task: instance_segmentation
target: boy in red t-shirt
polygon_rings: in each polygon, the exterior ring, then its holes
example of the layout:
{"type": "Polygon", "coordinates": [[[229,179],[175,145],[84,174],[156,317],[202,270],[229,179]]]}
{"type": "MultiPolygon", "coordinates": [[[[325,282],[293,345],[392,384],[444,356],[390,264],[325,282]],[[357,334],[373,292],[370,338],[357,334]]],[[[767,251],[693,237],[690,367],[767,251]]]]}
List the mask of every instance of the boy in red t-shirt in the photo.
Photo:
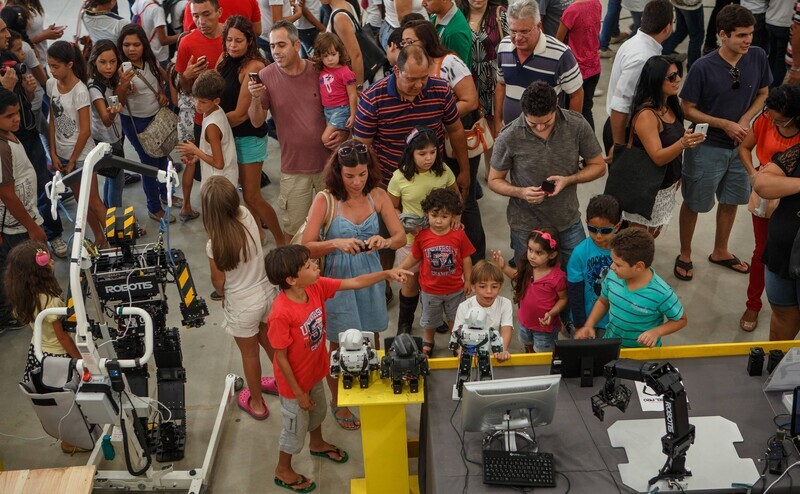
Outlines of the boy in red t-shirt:
{"type": "Polygon", "coordinates": [[[325,396],[323,382],[329,370],[329,358],[326,346],[325,315],[325,301],[334,297],[338,290],[358,290],[386,280],[403,282],[410,272],[400,269],[387,270],[363,275],[349,279],[334,279],[321,277],[317,261],[310,258],[310,251],[303,245],[289,245],[276,248],[267,255],[265,260],[267,275],[271,283],[279,286],[281,291],[274,301],[268,320],[268,337],[274,352],[274,371],[280,397],[283,429],[279,441],[279,461],[275,471],[274,481],[276,485],[296,491],[309,492],[316,487],[314,482],[293,470],[291,463],[292,456],[300,452],[304,445],[306,433],[310,433],[309,449],[312,455],[322,457],[341,464],[348,460],[347,452],[324,441],[321,432],[321,425],[326,415],[325,396]]]}
{"type": "Polygon", "coordinates": [[[422,308],[421,324],[424,329],[423,352],[430,355],[434,347],[435,328],[441,325],[443,311],[451,332],[458,307],[473,290],[469,282],[472,266],[471,255],[476,251],[462,228],[454,229],[463,210],[463,206],[457,192],[450,188],[439,188],[431,191],[421,203],[429,225],[417,235],[412,246],[411,254],[400,264],[400,269],[410,269],[422,261],[419,274],[422,308]]]}

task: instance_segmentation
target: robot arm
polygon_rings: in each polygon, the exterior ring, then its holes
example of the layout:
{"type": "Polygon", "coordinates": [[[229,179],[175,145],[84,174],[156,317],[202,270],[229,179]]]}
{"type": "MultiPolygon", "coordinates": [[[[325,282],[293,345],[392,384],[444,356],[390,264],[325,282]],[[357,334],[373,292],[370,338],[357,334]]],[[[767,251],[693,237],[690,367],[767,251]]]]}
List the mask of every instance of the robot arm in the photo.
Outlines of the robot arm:
{"type": "Polygon", "coordinates": [[[455,352],[460,348],[461,344],[461,332],[463,325],[459,325],[458,327],[453,329],[451,333],[448,348],[455,352]]]}
{"type": "Polygon", "coordinates": [[[331,377],[338,378],[341,370],[340,366],[339,355],[339,349],[331,352],[330,359],[330,373],[331,377]]]}
{"type": "Polygon", "coordinates": [[[490,336],[491,346],[492,353],[501,353],[504,351],[503,342],[498,332],[495,328],[490,328],[489,331],[490,336]]]}

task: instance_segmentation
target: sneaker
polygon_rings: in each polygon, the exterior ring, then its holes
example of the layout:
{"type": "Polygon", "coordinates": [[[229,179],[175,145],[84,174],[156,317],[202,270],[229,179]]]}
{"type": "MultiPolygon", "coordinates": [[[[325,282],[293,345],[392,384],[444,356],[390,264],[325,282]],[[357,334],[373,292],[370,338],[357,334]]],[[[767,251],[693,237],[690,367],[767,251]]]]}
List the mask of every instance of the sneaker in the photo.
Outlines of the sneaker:
{"type": "Polygon", "coordinates": [[[600,53],[600,58],[605,59],[610,59],[614,57],[615,53],[615,52],[610,49],[611,48],[603,50],[601,49],[599,53],[600,53]]]}
{"type": "Polygon", "coordinates": [[[124,182],[125,186],[137,183],[141,181],[141,176],[142,175],[125,172],[124,175],[124,182]]]}
{"type": "Polygon", "coordinates": [[[599,97],[604,95],[605,93],[604,89],[598,88],[594,91],[593,97],[599,97]]]}
{"type": "Polygon", "coordinates": [[[617,35],[610,38],[610,44],[619,44],[623,42],[628,39],[631,35],[631,33],[629,32],[621,32],[621,33],[617,35]]]}
{"type": "Polygon", "coordinates": [[[67,244],[60,236],[49,241],[52,250],[56,257],[62,258],[66,258],[68,252],[67,244]]]}
{"type": "Polygon", "coordinates": [[[705,55],[718,49],[718,46],[714,45],[707,45],[702,48],[702,55],[705,55]]]}
{"type": "Polygon", "coordinates": [[[682,53],[674,52],[666,56],[676,61],[681,63],[686,61],[688,57],[688,53],[682,53]]]}

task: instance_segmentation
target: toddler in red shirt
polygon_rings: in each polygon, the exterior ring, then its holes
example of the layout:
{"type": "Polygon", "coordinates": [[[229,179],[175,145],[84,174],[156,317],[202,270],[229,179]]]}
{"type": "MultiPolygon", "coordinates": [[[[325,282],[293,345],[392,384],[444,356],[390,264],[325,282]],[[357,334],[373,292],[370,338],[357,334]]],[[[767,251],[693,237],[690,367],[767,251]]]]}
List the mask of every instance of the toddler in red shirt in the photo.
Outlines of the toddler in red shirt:
{"type": "Polygon", "coordinates": [[[337,463],[345,463],[349,458],[345,451],[324,441],[321,432],[321,425],[326,415],[325,396],[323,381],[329,370],[329,358],[326,346],[325,315],[325,301],[334,297],[338,290],[358,290],[386,280],[403,281],[410,272],[400,269],[375,272],[348,279],[335,279],[320,277],[320,270],[316,260],[310,258],[310,251],[303,245],[290,245],[275,248],[265,258],[267,275],[271,283],[280,287],[280,292],[273,303],[272,310],[268,318],[268,338],[274,350],[274,372],[280,397],[283,429],[279,441],[279,461],[275,471],[274,484],[291,490],[309,492],[316,487],[314,482],[293,470],[291,463],[292,456],[300,452],[304,445],[306,433],[310,433],[310,453],[337,463]]]}
{"type": "Polygon", "coordinates": [[[422,313],[421,324],[424,328],[423,352],[430,355],[434,347],[435,328],[441,325],[443,313],[451,331],[458,307],[473,290],[469,282],[472,266],[471,255],[476,251],[462,228],[454,229],[453,224],[464,209],[457,192],[451,188],[438,188],[431,191],[421,203],[422,209],[428,220],[428,226],[417,235],[412,246],[411,253],[399,267],[403,269],[409,269],[421,262],[418,279],[421,290],[422,313]]]}

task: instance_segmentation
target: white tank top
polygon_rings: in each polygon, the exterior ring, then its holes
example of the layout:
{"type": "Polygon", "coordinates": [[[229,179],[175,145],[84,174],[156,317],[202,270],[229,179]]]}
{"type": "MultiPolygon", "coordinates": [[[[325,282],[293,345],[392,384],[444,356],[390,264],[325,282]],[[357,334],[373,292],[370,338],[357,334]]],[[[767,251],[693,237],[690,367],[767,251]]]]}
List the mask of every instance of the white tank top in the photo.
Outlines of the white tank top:
{"type": "Polygon", "coordinates": [[[233,133],[224,111],[219,107],[214,111],[203,118],[202,129],[199,146],[200,150],[207,154],[212,155],[212,151],[211,146],[206,139],[206,131],[209,125],[213,124],[217,126],[222,133],[222,150],[224,158],[224,166],[222,170],[215,168],[201,159],[201,183],[210,177],[216,175],[224,175],[234,186],[238,186],[238,168],[237,157],[233,133]]]}

